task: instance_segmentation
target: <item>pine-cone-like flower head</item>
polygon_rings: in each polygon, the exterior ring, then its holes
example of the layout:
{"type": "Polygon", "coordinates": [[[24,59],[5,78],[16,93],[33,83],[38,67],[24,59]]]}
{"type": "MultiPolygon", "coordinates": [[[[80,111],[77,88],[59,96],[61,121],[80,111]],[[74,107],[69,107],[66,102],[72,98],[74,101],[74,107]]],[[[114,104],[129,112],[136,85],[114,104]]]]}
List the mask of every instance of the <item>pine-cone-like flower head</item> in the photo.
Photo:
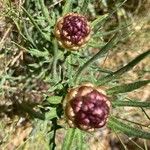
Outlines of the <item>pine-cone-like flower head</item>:
{"type": "Polygon", "coordinates": [[[86,18],[83,16],[76,13],[70,13],[60,18],[58,21],[55,26],[55,35],[56,37],[59,41],[60,45],[61,45],[65,48],[73,50],[77,50],[78,49],[82,46],[88,41],[90,37],[90,33],[91,31],[90,26],[86,18]]]}
{"type": "Polygon", "coordinates": [[[76,127],[82,129],[82,130],[91,131],[95,130],[96,128],[100,128],[104,126],[106,124],[107,120],[110,110],[110,106],[111,106],[110,102],[104,92],[100,88],[96,87],[95,87],[91,84],[84,84],[79,87],[72,89],[69,91],[66,97],[64,106],[65,112],[65,114],[67,121],[71,127],[76,127]]]}

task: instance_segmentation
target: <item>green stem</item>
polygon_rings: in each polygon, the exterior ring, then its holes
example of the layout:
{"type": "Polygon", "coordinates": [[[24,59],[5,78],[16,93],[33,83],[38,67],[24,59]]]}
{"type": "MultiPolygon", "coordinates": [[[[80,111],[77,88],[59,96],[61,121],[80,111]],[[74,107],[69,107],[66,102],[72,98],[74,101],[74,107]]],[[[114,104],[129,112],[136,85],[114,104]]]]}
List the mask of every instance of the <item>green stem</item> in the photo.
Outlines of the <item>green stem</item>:
{"type": "Polygon", "coordinates": [[[58,46],[57,41],[55,38],[53,41],[53,47],[54,45],[53,51],[54,49],[53,58],[52,70],[52,74],[53,78],[56,78],[57,74],[57,60],[58,50],[58,46]]]}

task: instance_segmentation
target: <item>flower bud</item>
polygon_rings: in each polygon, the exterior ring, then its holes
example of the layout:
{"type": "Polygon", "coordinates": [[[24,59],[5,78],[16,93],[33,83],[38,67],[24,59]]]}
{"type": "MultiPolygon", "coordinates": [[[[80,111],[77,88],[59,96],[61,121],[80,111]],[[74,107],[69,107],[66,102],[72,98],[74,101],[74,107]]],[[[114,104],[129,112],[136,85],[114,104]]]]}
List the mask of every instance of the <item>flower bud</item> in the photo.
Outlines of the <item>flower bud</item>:
{"type": "Polygon", "coordinates": [[[85,43],[89,40],[90,36],[91,30],[90,26],[86,18],[83,16],[76,13],[69,13],[62,17],[58,20],[55,26],[55,29],[54,33],[59,42],[62,47],[72,50],[77,50],[81,47],[85,45],[85,43]]]}
{"type": "Polygon", "coordinates": [[[76,127],[86,131],[94,131],[95,129],[103,127],[106,124],[107,120],[110,110],[111,105],[110,102],[105,94],[105,92],[98,87],[95,87],[91,84],[85,84],[75,88],[71,89],[66,96],[65,100],[64,101],[64,110],[66,119],[68,123],[71,127],[76,127]]]}

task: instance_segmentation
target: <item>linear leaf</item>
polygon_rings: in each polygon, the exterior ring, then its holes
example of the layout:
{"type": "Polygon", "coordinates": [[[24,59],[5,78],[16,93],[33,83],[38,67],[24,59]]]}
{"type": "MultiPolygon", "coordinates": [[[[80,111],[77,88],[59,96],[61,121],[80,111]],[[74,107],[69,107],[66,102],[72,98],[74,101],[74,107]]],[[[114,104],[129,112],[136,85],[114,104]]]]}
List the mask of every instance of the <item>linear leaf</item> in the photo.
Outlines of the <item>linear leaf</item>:
{"type": "Polygon", "coordinates": [[[78,79],[85,69],[87,69],[87,67],[88,67],[95,61],[105,54],[118,42],[118,38],[117,37],[116,39],[117,35],[118,34],[114,35],[110,41],[103,47],[102,48],[101,50],[90,59],[82,66],[81,66],[77,72],[77,74],[75,78],[75,82],[79,81],[78,80],[78,79]]]}
{"type": "Polygon", "coordinates": [[[150,108],[150,102],[145,102],[131,101],[126,101],[114,100],[116,101],[112,101],[112,106],[117,107],[123,106],[124,108],[124,106],[133,107],[139,107],[150,108]]]}
{"type": "Polygon", "coordinates": [[[29,18],[32,23],[36,28],[42,36],[44,38],[48,41],[50,41],[50,37],[48,36],[44,33],[42,31],[38,25],[33,18],[28,12],[25,8],[22,7],[22,8],[25,13],[29,18]]]}
{"type": "Polygon", "coordinates": [[[51,22],[48,9],[47,8],[44,3],[44,0],[39,0],[41,7],[42,12],[45,18],[51,27],[51,22]]]}
{"type": "Polygon", "coordinates": [[[63,13],[62,14],[64,15],[70,12],[71,12],[72,6],[73,1],[71,0],[66,0],[65,4],[63,8],[63,13]]]}
{"type": "Polygon", "coordinates": [[[91,23],[91,24],[93,31],[96,27],[97,29],[99,25],[100,27],[102,23],[107,19],[108,19],[108,14],[104,14],[106,15],[100,16],[95,20],[91,23]]]}
{"type": "Polygon", "coordinates": [[[62,150],[71,150],[71,146],[75,135],[75,128],[69,128],[66,135],[62,146],[62,150]]]}
{"type": "Polygon", "coordinates": [[[18,22],[18,20],[17,22],[14,18],[13,20],[14,22],[18,31],[19,31],[19,33],[26,41],[27,39],[24,35],[21,30],[21,28],[18,22]]]}
{"type": "Polygon", "coordinates": [[[84,144],[83,137],[83,132],[82,131],[78,129],[76,134],[77,144],[76,142],[77,148],[79,150],[83,150],[83,142],[84,144]]]}
{"type": "Polygon", "coordinates": [[[149,83],[150,83],[150,80],[142,80],[144,81],[139,81],[127,84],[123,84],[118,86],[113,87],[107,90],[107,94],[111,95],[114,94],[123,93],[130,92],[139,88],[149,83]]]}
{"type": "Polygon", "coordinates": [[[126,124],[122,122],[115,117],[111,116],[109,119],[108,124],[108,128],[109,126],[112,130],[116,131],[119,131],[129,136],[129,137],[133,137],[146,139],[150,139],[150,132],[148,132],[132,127],[131,124],[126,124]]]}
{"type": "Polygon", "coordinates": [[[83,4],[81,8],[81,12],[82,14],[86,14],[88,7],[89,2],[90,4],[90,0],[82,0],[84,1],[83,4]]]}
{"type": "Polygon", "coordinates": [[[141,54],[134,59],[126,65],[113,73],[104,77],[100,78],[98,82],[98,85],[102,85],[105,84],[110,81],[119,77],[130,70],[135,66],[146,57],[150,54],[150,50],[147,50],[147,51],[141,54]]]}
{"type": "Polygon", "coordinates": [[[25,21],[23,21],[23,23],[24,33],[27,39],[30,43],[32,43],[33,46],[37,48],[37,47],[30,34],[29,33],[28,29],[27,29],[25,21]]]}

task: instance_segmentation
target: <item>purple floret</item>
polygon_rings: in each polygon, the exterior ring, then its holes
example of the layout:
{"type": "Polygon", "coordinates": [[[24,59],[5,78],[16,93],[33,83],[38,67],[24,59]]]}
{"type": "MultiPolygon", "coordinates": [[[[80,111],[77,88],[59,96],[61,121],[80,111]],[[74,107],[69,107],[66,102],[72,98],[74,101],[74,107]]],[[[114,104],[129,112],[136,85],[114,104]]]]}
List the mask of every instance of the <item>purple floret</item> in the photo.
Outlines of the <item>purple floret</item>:
{"type": "Polygon", "coordinates": [[[107,103],[106,104],[107,98],[107,97],[101,93],[95,90],[94,90],[88,94],[84,96],[80,96],[80,95],[71,100],[71,106],[75,114],[75,123],[78,128],[81,125],[89,126],[89,128],[98,128],[102,127],[106,124],[106,120],[108,116],[109,112],[109,107],[107,103]]]}
{"type": "Polygon", "coordinates": [[[84,17],[78,16],[69,15],[65,17],[64,20],[63,25],[60,32],[61,38],[65,40],[69,41],[74,44],[78,44],[78,42],[79,42],[87,36],[88,36],[89,32],[89,30],[87,28],[88,24],[87,26],[87,21],[84,17]]]}

